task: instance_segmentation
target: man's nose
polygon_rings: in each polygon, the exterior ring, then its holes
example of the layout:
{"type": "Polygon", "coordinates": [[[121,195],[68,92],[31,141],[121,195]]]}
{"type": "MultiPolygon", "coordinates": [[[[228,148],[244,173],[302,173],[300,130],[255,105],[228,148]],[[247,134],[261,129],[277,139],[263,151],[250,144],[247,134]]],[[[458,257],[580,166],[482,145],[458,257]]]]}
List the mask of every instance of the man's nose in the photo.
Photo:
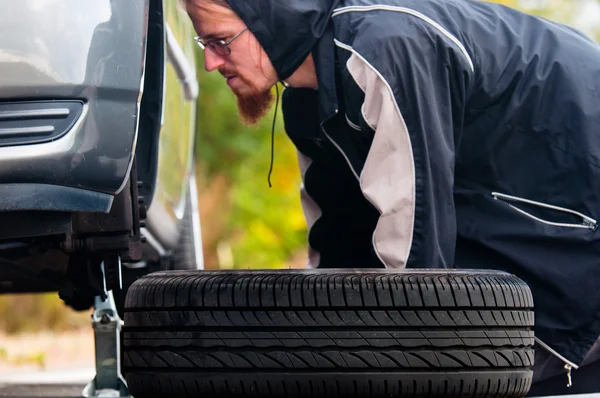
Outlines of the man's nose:
{"type": "Polygon", "coordinates": [[[223,66],[225,62],[224,58],[215,53],[209,49],[207,49],[204,54],[205,64],[205,68],[207,72],[211,72],[216,70],[223,66]]]}

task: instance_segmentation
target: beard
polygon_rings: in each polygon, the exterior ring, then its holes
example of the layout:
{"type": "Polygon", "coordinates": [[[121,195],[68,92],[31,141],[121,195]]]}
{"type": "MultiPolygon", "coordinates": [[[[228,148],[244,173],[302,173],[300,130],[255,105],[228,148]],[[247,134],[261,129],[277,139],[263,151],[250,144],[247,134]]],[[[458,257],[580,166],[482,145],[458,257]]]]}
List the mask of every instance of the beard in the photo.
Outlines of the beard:
{"type": "Polygon", "coordinates": [[[240,93],[235,90],[233,92],[237,99],[237,104],[241,120],[245,125],[250,126],[258,124],[262,118],[266,115],[271,108],[274,101],[274,97],[271,90],[261,90],[254,86],[254,84],[246,79],[242,76],[238,75],[246,85],[251,88],[250,93],[240,93]]]}
{"type": "Polygon", "coordinates": [[[256,125],[269,111],[273,103],[273,95],[271,91],[257,92],[252,94],[242,95],[236,94],[237,100],[237,104],[241,119],[247,125],[256,125]]]}

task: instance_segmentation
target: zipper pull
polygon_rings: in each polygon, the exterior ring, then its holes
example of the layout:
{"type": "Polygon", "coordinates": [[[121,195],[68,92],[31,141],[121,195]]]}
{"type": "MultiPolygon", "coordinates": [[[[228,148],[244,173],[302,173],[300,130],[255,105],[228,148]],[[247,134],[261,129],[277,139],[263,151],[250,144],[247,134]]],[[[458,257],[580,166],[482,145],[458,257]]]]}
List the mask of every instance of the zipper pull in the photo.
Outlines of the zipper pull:
{"type": "Polygon", "coordinates": [[[569,389],[572,385],[572,378],[571,376],[572,366],[568,364],[566,364],[565,363],[564,368],[567,372],[567,376],[568,380],[567,387],[569,387],[569,389]]]}
{"type": "Polygon", "coordinates": [[[598,227],[598,224],[589,220],[588,220],[584,218],[583,220],[583,224],[587,226],[593,231],[596,231],[598,227]]]}

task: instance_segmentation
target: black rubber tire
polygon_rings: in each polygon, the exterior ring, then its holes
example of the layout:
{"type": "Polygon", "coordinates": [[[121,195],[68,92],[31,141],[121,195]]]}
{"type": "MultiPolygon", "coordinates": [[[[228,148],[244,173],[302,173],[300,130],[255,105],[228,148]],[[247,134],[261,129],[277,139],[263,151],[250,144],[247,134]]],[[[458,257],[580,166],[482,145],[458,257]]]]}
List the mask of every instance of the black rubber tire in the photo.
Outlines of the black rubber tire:
{"type": "Polygon", "coordinates": [[[287,270],[283,271],[161,272],[149,275],[135,282],[127,294],[125,313],[123,373],[135,398],[152,396],[252,397],[387,397],[403,395],[437,397],[522,397],[531,386],[533,355],[533,300],[528,286],[515,276],[491,271],[433,271],[415,270],[399,272],[380,270],[287,270]]]}

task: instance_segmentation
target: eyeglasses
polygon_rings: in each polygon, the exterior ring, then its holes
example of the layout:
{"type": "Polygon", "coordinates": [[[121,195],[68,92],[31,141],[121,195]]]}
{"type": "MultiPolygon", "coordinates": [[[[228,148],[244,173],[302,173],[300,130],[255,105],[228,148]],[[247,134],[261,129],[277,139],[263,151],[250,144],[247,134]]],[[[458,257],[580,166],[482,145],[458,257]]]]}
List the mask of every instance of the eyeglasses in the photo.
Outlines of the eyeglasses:
{"type": "Polygon", "coordinates": [[[207,48],[211,49],[213,52],[220,56],[227,56],[231,54],[231,50],[229,46],[232,42],[248,29],[247,27],[227,41],[221,39],[217,39],[209,40],[205,42],[198,36],[194,38],[195,42],[204,50],[207,48]]]}

